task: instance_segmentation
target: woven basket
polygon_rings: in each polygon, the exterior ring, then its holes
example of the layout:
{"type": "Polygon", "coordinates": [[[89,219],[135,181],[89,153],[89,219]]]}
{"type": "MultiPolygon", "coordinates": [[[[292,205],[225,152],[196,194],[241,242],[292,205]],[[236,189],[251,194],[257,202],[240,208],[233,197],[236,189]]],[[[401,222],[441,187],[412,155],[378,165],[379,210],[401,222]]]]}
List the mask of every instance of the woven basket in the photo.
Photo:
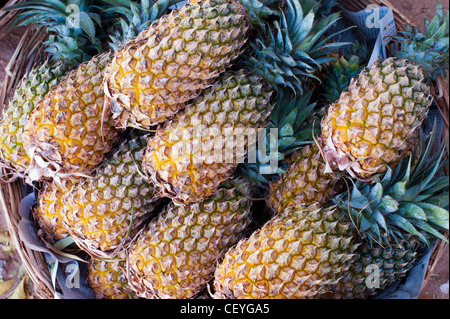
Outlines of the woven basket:
{"type": "MultiPolygon", "coordinates": [[[[45,299],[52,299],[56,296],[47,263],[43,254],[27,246],[19,237],[19,223],[21,219],[19,212],[19,205],[25,194],[26,186],[22,179],[17,179],[12,182],[0,181],[0,213],[4,213],[8,229],[17,251],[28,274],[34,285],[36,296],[45,299]]],[[[14,89],[23,76],[29,72],[33,65],[42,59],[42,41],[46,38],[46,33],[29,26],[25,31],[15,52],[6,69],[7,74],[0,92],[0,109],[5,106],[14,89]]],[[[446,141],[447,157],[449,153],[448,137],[449,127],[449,99],[448,90],[445,84],[445,80],[440,75],[437,81],[432,84],[432,93],[444,119],[444,129],[442,133],[442,139],[446,141]]],[[[356,12],[364,9],[371,4],[382,6],[388,6],[393,8],[396,25],[399,30],[404,30],[406,24],[413,23],[387,1],[375,0],[371,1],[359,0],[341,0],[340,4],[347,10],[356,12]]],[[[433,248],[422,287],[426,284],[431,277],[433,270],[444,250],[446,243],[441,240],[437,240],[433,248]]],[[[7,30],[17,13],[0,13],[0,39],[7,34],[7,30]]],[[[10,0],[5,6],[22,2],[25,0],[10,0]]],[[[7,176],[7,170],[3,168],[3,176],[7,176]]]]}

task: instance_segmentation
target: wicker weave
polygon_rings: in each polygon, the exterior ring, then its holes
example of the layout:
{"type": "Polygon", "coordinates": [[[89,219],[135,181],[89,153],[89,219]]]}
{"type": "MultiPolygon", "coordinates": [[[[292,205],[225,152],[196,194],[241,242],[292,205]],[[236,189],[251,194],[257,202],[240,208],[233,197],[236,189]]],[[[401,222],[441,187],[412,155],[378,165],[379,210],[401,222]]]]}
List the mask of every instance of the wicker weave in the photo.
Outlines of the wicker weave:
{"type": "MultiPolygon", "coordinates": [[[[24,195],[24,183],[21,179],[10,182],[0,181],[0,210],[5,213],[6,220],[9,232],[26,270],[35,287],[35,293],[39,298],[50,299],[56,297],[46,262],[42,253],[32,250],[21,241],[18,235],[18,226],[20,221],[19,204],[24,195]]],[[[29,27],[24,34],[7,68],[7,74],[0,93],[0,108],[7,104],[8,99],[14,88],[23,76],[28,73],[33,65],[42,58],[41,44],[45,37],[46,33],[29,27]]],[[[449,109],[449,101],[448,90],[442,77],[438,77],[437,81],[432,86],[433,94],[445,121],[442,137],[447,143],[447,153],[448,155],[449,109]]],[[[397,28],[403,30],[406,23],[413,24],[404,15],[387,1],[341,0],[340,4],[346,9],[352,11],[364,10],[370,4],[376,4],[382,6],[388,6],[393,9],[397,28]]],[[[424,283],[428,282],[435,266],[445,248],[446,242],[438,240],[433,249],[424,283]]],[[[0,14],[0,38],[6,34],[9,26],[17,13],[0,14]]],[[[24,0],[10,0],[7,5],[19,3],[24,0]]],[[[7,176],[8,172],[3,167],[3,176],[7,176]]]]}

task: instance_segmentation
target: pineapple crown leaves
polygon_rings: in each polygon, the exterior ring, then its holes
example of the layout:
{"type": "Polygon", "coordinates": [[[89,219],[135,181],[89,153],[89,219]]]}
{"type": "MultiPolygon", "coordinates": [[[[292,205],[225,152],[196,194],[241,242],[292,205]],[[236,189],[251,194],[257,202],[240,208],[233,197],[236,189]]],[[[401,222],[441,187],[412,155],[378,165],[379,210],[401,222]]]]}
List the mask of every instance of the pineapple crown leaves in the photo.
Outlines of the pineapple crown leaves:
{"type": "Polygon", "coordinates": [[[445,152],[444,146],[440,147],[441,151],[430,154],[435,136],[434,129],[425,147],[423,133],[421,137],[421,149],[415,165],[412,165],[413,157],[403,158],[394,170],[389,168],[383,176],[379,176],[370,184],[359,181],[354,182],[350,190],[334,198],[333,202],[340,206],[342,210],[348,213],[350,218],[362,236],[381,245],[388,245],[393,241],[399,244],[405,241],[405,236],[415,235],[428,246],[430,236],[439,238],[448,241],[439,231],[449,231],[449,183],[448,176],[441,176],[440,172],[447,162],[442,160],[445,152]]]}
{"type": "Polygon", "coordinates": [[[366,64],[361,63],[358,55],[351,55],[349,56],[341,56],[338,60],[332,61],[324,66],[322,73],[322,84],[319,90],[319,98],[322,103],[326,104],[330,104],[338,100],[342,92],[349,86],[351,79],[357,76],[366,64]]]}
{"type": "Polygon", "coordinates": [[[317,103],[310,103],[312,92],[308,92],[299,97],[294,95],[288,90],[278,92],[274,107],[271,114],[270,122],[266,128],[265,143],[265,148],[266,154],[262,154],[259,148],[256,152],[256,157],[254,162],[250,162],[247,155],[246,161],[238,166],[238,172],[252,182],[261,194],[267,194],[269,183],[278,178],[279,174],[286,173],[287,166],[279,163],[288,155],[303,146],[307,144],[313,143],[313,135],[317,135],[319,126],[309,121],[317,103]],[[275,160],[278,165],[275,170],[270,164],[275,160]],[[277,146],[276,152],[272,152],[273,145],[277,146]],[[273,134],[275,128],[276,135],[273,134]]]}
{"type": "Polygon", "coordinates": [[[441,4],[438,1],[434,17],[431,21],[425,18],[425,28],[423,33],[416,27],[407,24],[405,31],[402,31],[393,39],[401,43],[401,49],[393,54],[398,57],[408,59],[423,66],[423,71],[428,79],[435,80],[438,74],[445,74],[449,67],[449,20],[448,9],[445,15],[441,4]]]}
{"type": "Polygon", "coordinates": [[[322,82],[317,91],[317,98],[319,102],[325,105],[328,105],[338,100],[342,92],[349,87],[351,79],[358,76],[359,74],[369,61],[371,53],[369,49],[370,45],[364,40],[357,40],[339,51],[339,55],[336,59],[324,64],[320,71],[320,75],[322,82]]]}
{"type": "Polygon", "coordinates": [[[245,8],[251,23],[262,26],[264,25],[264,18],[269,16],[278,14],[278,12],[270,8],[269,6],[278,2],[281,2],[281,0],[238,0],[245,8]]]}
{"type": "Polygon", "coordinates": [[[151,25],[155,21],[168,11],[169,7],[183,1],[181,0],[143,0],[139,2],[140,3],[126,0],[103,0],[108,7],[103,12],[105,19],[116,28],[115,33],[109,36],[111,38],[110,47],[115,51],[120,48],[132,38],[151,25]]]}
{"type": "Polygon", "coordinates": [[[45,51],[51,54],[53,60],[62,60],[72,66],[75,66],[101,51],[101,45],[97,31],[96,25],[101,26],[101,16],[98,14],[99,8],[87,0],[68,0],[63,2],[58,0],[31,0],[23,3],[7,7],[4,11],[23,10],[11,27],[34,24],[38,27],[45,27],[51,34],[48,41],[43,42],[46,48],[45,51]]]}
{"type": "Polygon", "coordinates": [[[259,75],[275,88],[282,87],[289,87],[294,92],[302,94],[305,79],[311,79],[320,80],[314,73],[319,69],[321,65],[333,59],[329,54],[347,43],[331,41],[333,37],[346,30],[331,34],[325,34],[340,17],[338,12],[322,18],[317,18],[314,10],[318,8],[315,1],[286,0],[287,10],[283,10],[280,14],[279,19],[273,22],[273,27],[262,28],[259,35],[251,44],[251,54],[245,59],[244,64],[253,72],[259,75]]]}
{"type": "Polygon", "coordinates": [[[338,5],[338,0],[323,0],[321,1],[317,1],[317,9],[314,11],[316,11],[318,16],[323,16],[321,17],[327,16],[331,14],[334,7],[338,5]]]}
{"type": "Polygon", "coordinates": [[[301,96],[297,97],[290,92],[286,91],[278,91],[277,100],[271,114],[270,122],[267,128],[274,128],[278,129],[278,143],[279,161],[302,146],[313,142],[313,136],[318,134],[317,130],[320,125],[305,121],[310,118],[317,103],[310,103],[312,91],[307,92],[301,96]]]}

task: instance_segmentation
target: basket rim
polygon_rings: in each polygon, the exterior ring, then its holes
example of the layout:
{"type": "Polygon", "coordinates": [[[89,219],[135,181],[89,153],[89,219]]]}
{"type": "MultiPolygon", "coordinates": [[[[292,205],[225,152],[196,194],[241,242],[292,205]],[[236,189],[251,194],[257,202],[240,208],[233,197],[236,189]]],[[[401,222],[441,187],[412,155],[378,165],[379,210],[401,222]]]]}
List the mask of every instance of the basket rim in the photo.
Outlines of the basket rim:
{"type": "MultiPolygon", "coordinates": [[[[18,203],[12,203],[10,194],[19,191],[18,185],[12,185],[17,181],[11,182],[0,181],[0,212],[4,214],[8,230],[27,273],[35,286],[35,294],[40,298],[47,299],[51,299],[55,297],[56,293],[53,286],[50,273],[42,253],[39,261],[35,262],[31,262],[31,258],[38,258],[37,254],[32,252],[21,240],[18,233],[18,203]]],[[[26,30],[21,39],[22,44],[18,46],[8,65],[9,73],[13,74],[18,77],[18,73],[22,75],[27,73],[35,62],[38,49],[37,43],[42,42],[43,35],[31,25],[26,30]],[[17,58],[21,53],[25,58],[26,66],[22,68],[17,64],[17,58]],[[30,49],[30,42],[33,44],[34,51],[30,49]],[[29,41],[31,33],[33,40],[29,41]],[[29,50],[25,54],[23,50],[29,50]],[[13,70],[18,71],[16,75],[13,70]]],[[[446,134],[448,134],[449,126],[448,120],[449,98],[449,91],[445,84],[445,80],[440,74],[437,81],[433,85],[433,94],[441,112],[445,112],[443,113],[446,124],[446,134]]],[[[340,4],[347,4],[351,3],[353,7],[360,7],[363,9],[370,4],[377,4],[391,7],[393,11],[397,26],[401,28],[407,23],[414,25],[414,23],[403,14],[391,3],[387,0],[359,0],[355,1],[345,0],[339,0],[340,4]]],[[[428,269],[422,287],[431,279],[432,272],[444,249],[448,244],[438,238],[433,248],[432,256],[435,262],[429,264],[428,269]]],[[[17,79],[12,76],[7,75],[0,92],[0,110],[6,105],[7,97],[17,79]]],[[[9,0],[6,5],[15,2],[23,2],[20,0],[9,0]]],[[[0,30],[2,30],[2,15],[0,15],[0,30]]],[[[8,172],[2,167],[4,177],[8,172]]]]}

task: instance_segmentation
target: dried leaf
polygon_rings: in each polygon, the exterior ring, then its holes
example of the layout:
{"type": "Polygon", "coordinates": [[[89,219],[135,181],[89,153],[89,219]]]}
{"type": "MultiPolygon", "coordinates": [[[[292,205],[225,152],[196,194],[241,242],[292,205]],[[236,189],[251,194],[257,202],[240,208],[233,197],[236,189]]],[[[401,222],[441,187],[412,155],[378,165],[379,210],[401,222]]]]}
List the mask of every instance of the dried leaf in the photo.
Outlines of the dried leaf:
{"type": "Polygon", "coordinates": [[[10,236],[9,236],[8,232],[4,231],[1,231],[0,234],[0,244],[6,244],[10,242],[11,240],[10,236]]]}
{"type": "Polygon", "coordinates": [[[10,299],[27,299],[26,289],[25,286],[27,278],[28,277],[24,276],[21,281],[17,286],[12,294],[9,298],[10,299]]]}
{"type": "Polygon", "coordinates": [[[15,278],[11,278],[13,279],[8,279],[10,280],[0,282],[0,299],[4,299],[5,297],[4,295],[13,288],[15,282],[15,278]]]}

